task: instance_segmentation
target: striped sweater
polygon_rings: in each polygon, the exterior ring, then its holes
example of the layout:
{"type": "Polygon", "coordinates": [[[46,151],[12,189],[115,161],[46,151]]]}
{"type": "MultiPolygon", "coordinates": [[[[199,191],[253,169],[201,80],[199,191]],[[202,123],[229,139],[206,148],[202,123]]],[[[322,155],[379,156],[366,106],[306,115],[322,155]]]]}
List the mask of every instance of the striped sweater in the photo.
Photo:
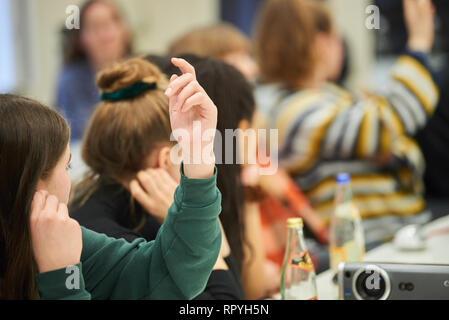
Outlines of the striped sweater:
{"type": "Polygon", "coordinates": [[[310,89],[293,92],[287,90],[278,84],[261,85],[256,90],[256,97],[260,113],[265,120],[265,127],[278,129],[279,137],[279,162],[294,178],[299,186],[308,197],[312,205],[327,223],[333,210],[333,199],[335,191],[335,175],[340,172],[350,172],[354,200],[359,209],[365,224],[365,229],[370,229],[373,233],[367,237],[374,241],[389,236],[401,226],[411,222],[425,222],[430,216],[425,211],[423,183],[424,161],[418,145],[411,137],[419,129],[423,127],[436,106],[439,96],[439,90],[423,56],[415,53],[410,53],[399,57],[391,72],[391,81],[385,94],[366,94],[362,97],[356,96],[341,88],[329,83],[318,89],[310,89]]]}

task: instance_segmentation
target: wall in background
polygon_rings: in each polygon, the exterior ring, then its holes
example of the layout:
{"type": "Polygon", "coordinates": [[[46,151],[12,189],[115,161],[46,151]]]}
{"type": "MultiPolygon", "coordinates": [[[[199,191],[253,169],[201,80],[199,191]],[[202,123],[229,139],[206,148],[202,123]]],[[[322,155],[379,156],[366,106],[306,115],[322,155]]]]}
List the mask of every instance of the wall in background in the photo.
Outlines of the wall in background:
{"type": "MultiPolygon", "coordinates": [[[[71,4],[80,5],[85,0],[13,0],[21,3],[18,23],[24,26],[28,32],[22,31],[23,36],[28,36],[26,51],[27,60],[21,64],[27,69],[22,72],[27,75],[25,86],[19,87],[19,93],[29,96],[51,105],[54,100],[54,90],[56,79],[61,63],[61,41],[60,30],[64,25],[66,17],[65,8],[71,4]]],[[[218,21],[220,17],[220,0],[117,0],[124,12],[126,17],[134,31],[135,48],[138,52],[147,53],[163,53],[168,43],[180,34],[193,27],[218,21]]],[[[348,42],[350,50],[351,68],[347,84],[352,88],[370,87],[372,70],[374,62],[374,30],[365,29],[365,8],[372,2],[368,0],[328,0],[339,27],[348,42]]]]}
{"type": "MultiPolygon", "coordinates": [[[[137,52],[148,53],[163,53],[168,43],[181,33],[195,26],[207,24],[217,21],[219,17],[219,0],[117,0],[134,32],[135,48],[137,52]]],[[[13,0],[25,2],[27,10],[20,12],[19,21],[30,17],[29,26],[30,40],[27,47],[30,52],[30,70],[25,71],[29,76],[26,87],[19,88],[20,93],[39,100],[45,103],[52,105],[54,101],[54,92],[57,75],[61,65],[61,40],[60,31],[65,24],[66,16],[65,9],[69,4],[81,5],[85,0],[13,0]]]]}

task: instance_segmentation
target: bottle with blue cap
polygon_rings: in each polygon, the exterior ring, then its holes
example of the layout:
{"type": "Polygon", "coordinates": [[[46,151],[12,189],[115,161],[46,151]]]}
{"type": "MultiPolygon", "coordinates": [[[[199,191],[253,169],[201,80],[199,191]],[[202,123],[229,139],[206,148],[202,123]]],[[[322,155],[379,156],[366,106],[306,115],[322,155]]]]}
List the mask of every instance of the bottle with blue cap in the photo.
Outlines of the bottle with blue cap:
{"type": "Polygon", "coordinates": [[[353,202],[351,186],[350,175],[346,173],[341,173],[336,176],[335,207],[331,217],[330,226],[329,242],[330,260],[331,269],[336,273],[338,270],[338,265],[342,262],[358,262],[363,261],[365,252],[365,245],[363,228],[360,215],[358,209],[353,202]]]}

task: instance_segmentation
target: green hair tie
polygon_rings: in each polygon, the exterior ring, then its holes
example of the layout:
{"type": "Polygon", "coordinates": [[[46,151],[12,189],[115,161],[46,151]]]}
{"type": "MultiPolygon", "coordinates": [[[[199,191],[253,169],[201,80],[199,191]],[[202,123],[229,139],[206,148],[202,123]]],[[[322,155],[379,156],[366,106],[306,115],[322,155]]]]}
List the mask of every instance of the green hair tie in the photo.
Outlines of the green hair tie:
{"type": "Polygon", "coordinates": [[[101,96],[101,100],[103,101],[107,100],[112,101],[117,101],[129,99],[133,98],[148,90],[153,90],[157,88],[156,82],[150,83],[140,81],[133,84],[125,88],[121,89],[108,93],[104,92],[101,96]]]}

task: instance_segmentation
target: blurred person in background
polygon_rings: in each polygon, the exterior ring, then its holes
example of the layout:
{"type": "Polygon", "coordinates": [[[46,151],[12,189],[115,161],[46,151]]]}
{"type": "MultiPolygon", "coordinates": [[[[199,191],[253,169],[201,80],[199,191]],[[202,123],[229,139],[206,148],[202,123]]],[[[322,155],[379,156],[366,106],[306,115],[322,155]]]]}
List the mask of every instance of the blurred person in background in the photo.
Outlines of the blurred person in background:
{"type": "Polygon", "coordinates": [[[114,2],[107,0],[89,0],[80,8],[80,29],[64,30],[64,64],[58,79],[56,97],[56,106],[67,118],[71,127],[72,134],[71,141],[77,141],[82,139],[85,127],[96,105],[101,100],[95,84],[95,74],[104,67],[131,54],[132,49],[129,29],[118,7],[114,2]]]}
{"type": "Polygon", "coordinates": [[[328,75],[327,81],[339,84],[343,82],[347,72],[347,49],[345,46],[344,42],[332,20],[329,16],[329,9],[323,3],[319,3],[316,5],[310,5],[310,13],[312,17],[314,25],[317,31],[323,35],[328,35],[327,39],[328,45],[323,46],[321,54],[326,57],[321,60],[323,61],[327,61],[328,75]]]}
{"type": "Polygon", "coordinates": [[[426,223],[430,218],[423,195],[423,177],[424,163],[421,151],[411,136],[425,124],[438,102],[439,91],[427,62],[427,56],[432,46],[434,37],[433,6],[430,0],[404,0],[404,7],[409,37],[406,50],[393,67],[389,91],[383,95],[372,94],[363,96],[356,96],[337,86],[329,84],[328,81],[341,64],[341,42],[329,11],[325,23],[330,27],[320,28],[313,22],[313,7],[321,4],[305,0],[268,0],[261,11],[255,36],[256,54],[261,76],[261,83],[256,94],[259,111],[264,115],[266,127],[279,129],[279,164],[288,171],[324,220],[328,221],[333,209],[336,173],[347,172],[351,174],[354,200],[363,218],[367,242],[374,244],[391,237],[398,228],[408,223],[426,223]]]}
{"type": "Polygon", "coordinates": [[[219,24],[197,28],[186,33],[175,40],[169,47],[168,56],[177,56],[189,53],[205,57],[209,57],[226,62],[239,70],[249,81],[253,81],[258,74],[258,68],[253,58],[251,42],[247,36],[235,27],[228,23],[221,23],[219,24]]]}

